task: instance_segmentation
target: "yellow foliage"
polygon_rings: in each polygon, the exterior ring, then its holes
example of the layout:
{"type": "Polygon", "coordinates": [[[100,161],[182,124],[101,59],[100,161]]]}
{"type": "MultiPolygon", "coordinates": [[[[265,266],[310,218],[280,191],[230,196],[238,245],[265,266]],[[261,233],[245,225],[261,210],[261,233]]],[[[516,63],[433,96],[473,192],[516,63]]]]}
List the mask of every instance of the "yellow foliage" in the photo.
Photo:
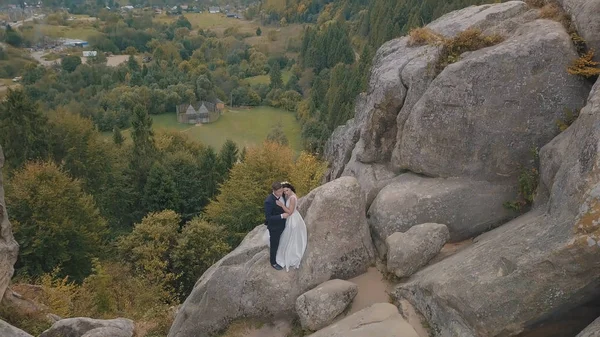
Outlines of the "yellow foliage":
{"type": "Polygon", "coordinates": [[[230,173],[230,178],[221,186],[219,196],[207,206],[205,215],[206,219],[214,223],[225,226],[231,231],[240,233],[242,235],[256,226],[264,222],[264,200],[271,191],[270,187],[273,182],[288,180],[296,187],[299,197],[318,186],[325,169],[325,164],[317,160],[314,156],[304,153],[295,160],[291,148],[275,143],[264,142],[263,146],[248,148],[245,161],[234,166],[230,173]]]}
{"type": "Polygon", "coordinates": [[[440,54],[440,58],[438,61],[438,71],[440,71],[448,65],[456,62],[460,60],[460,55],[466,52],[473,51],[492,46],[501,42],[505,39],[498,34],[488,35],[483,35],[481,31],[477,29],[467,29],[453,38],[441,40],[442,48],[440,54]]]}
{"type": "Polygon", "coordinates": [[[600,63],[593,60],[595,51],[591,50],[586,53],[572,62],[571,66],[569,66],[567,70],[569,74],[582,76],[586,78],[590,78],[595,77],[600,75],[600,63]]]}
{"type": "Polygon", "coordinates": [[[161,285],[165,290],[164,296],[163,300],[168,302],[173,300],[169,296],[175,292],[171,285],[178,277],[169,271],[169,256],[175,244],[176,246],[180,220],[180,216],[172,210],[166,210],[161,212],[148,214],[140,223],[135,225],[133,232],[127,236],[121,237],[118,244],[119,248],[124,254],[138,275],[142,276],[148,280],[151,284],[161,285]]]}
{"type": "Polygon", "coordinates": [[[296,161],[294,168],[290,173],[289,180],[294,186],[298,195],[300,196],[308,194],[311,190],[320,185],[321,180],[327,168],[327,163],[318,159],[317,157],[307,152],[302,152],[296,161]]]}
{"type": "Polygon", "coordinates": [[[540,10],[540,18],[548,19],[553,20],[560,21],[562,18],[562,12],[560,8],[555,4],[548,4],[543,6],[540,10]]]}
{"type": "Polygon", "coordinates": [[[76,296],[77,290],[77,286],[73,283],[68,281],[68,277],[59,278],[57,276],[60,270],[56,269],[53,273],[41,276],[39,281],[43,290],[42,301],[49,309],[49,311],[61,317],[67,317],[73,315],[74,311],[74,306],[73,301],[76,296]]]}
{"type": "Polygon", "coordinates": [[[409,35],[409,39],[408,46],[419,46],[429,44],[434,44],[438,43],[442,41],[443,37],[435,32],[428,28],[422,27],[424,28],[416,28],[410,31],[409,35]]]}

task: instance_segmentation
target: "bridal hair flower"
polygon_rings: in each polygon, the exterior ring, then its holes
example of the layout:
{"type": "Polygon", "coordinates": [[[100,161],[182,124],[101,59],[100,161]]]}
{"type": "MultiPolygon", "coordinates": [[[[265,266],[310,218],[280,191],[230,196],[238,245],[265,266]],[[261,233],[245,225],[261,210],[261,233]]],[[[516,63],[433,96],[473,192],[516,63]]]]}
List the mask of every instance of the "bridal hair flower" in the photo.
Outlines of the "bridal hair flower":
{"type": "Polygon", "coordinates": [[[287,184],[291,184],[287,181],[285,181],[281,182],[282,185],[287,184]]]}

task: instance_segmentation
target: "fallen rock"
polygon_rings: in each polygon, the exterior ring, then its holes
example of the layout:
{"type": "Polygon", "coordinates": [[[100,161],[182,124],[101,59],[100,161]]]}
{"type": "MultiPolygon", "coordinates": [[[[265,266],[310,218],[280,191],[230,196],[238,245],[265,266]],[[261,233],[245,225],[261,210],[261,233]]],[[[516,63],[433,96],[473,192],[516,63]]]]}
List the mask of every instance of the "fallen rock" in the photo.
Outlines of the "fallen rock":
{"type": "MultiPolygon", "coordinates": [[[[566,151],[555,151],[560,157],[550,161],[550,165],[559,167],[550,183],[548,200],[545,207],[540,207],[476,239],[474,244],[455,254],[414,274],[408,282],[397,287],[393,294],[395,298],[406,298],[426,317],[431,326],[443,336],[509,336],[532,330],[558,314],[570,311],[600,296],[598,281],[600,277],[600,225],[598,219],[600,205],[600,81],[592,90],[587,104],[571,127],[572,136],[567,139],[566,151]]],[[[543,147],[540,153],[542,172],[548,164],[548,147],[543,147]]]]}
{"type": "Polygon", "coordinates": [[[301,325],[305,329],[315,331],[325,327],[329,324],[348,307],[358,292],[358,286],[352,282],[336,279],[325,282],[317,287],[299,296],[296,301],[296,312],[300,318],[301,325]]]}
{"type": "Polygon", "coordinates": [[[397,277],[401,278],[410,276],[428,263],[433,258],[438,254],[449,238],[449,232],[447,227],[443,224],[429,223],[413,226],[406,233],[397,232],[389,236],[386,241],[387,251],[387,267],[388,271],[393,272],[397,277]]]}
{"type": "Polygon", "coordinates": [[[364,202],[357,179],[350,177],[342,177],[318,188],[299,200],[298,209],[303,216],[307,226],[308,240],[307,248],[300,268],[289,272],[277,271],[271,267],[268,261],[269,255],[263,236],[266,227],[261,225],[248,234],[241,245],[206,271],[199,280],[191,293],[181,307],[169,332],[169,337],[204,337],[226,328],[232,320],[242,317],[268,319],[294,315],[296,300],[300,295],[326,281],[337,278],[348,279],[364,273],[374,261],[374,252],[364,212],[364,202]]]}
{"type": "Polygon", "coordinates": [[[374,337],[419,337],[410,324],[408,324],[400,314],[397,307],[388,303],[379,303],[373,305],[343,319],[309,336],[310,337],[363,337],[367,336],[374,337]]]}
{"type": "Polygon", "coordinates": [[[0,320],[0,336],[5,337],[33,337],[33,336],[20,329],[13,326],[2,320],[0,320]]]}
{"type": "Polygon", "coordinates": [[[489,230],[515,216],[513,212],[504,207],[503,202],[516,199],[516,192],[514,187],[505,185],[474,181],[460,178],[424,178],[411,173],[407,173],[399,176],[381,190],[371,205],[367,215],[374,243],[381,258],[386,254],[385,239],[395,232],[406,232],[413,226],[424,223],[443,223],[448,227],[450,234],[450,241],[457,242],[489,230]]]}
{"type": "Polygon", "coordinates": [[[55,323],[47,330],[42,333],[39,337],[81,337],[85,335],[87,337],[94,337],[109,336],[105,334],[97,334],[100,333],[115,331],[119,330],[119,335],[110,335],[116,337],[129,337],[133,336],[134,328],[134,323],[132,320],[124,318],[120,318],[108,320],[104,320],[81,317],[77,318],[71,318],[63,319],[55,323]],[[93,335],[88,336],[87,333],[93,331],[93,335]]]}
{"type": "Polygon", "coordinates": [[[13,236],[11,224],[8,216],[5,199],[4,188],[4,184],[2,174],[2,169],[4,165],[4,157],[1,145],[0,148],[0,301],[4,296],[5,292],[14,273],[14,265],[17,259],[19,247],[13,236]]]}
{"type": "Polygon", "coordinates": [[[600,318],[598,318],[576,336],[577,337],[600,337],[600,318]]]}

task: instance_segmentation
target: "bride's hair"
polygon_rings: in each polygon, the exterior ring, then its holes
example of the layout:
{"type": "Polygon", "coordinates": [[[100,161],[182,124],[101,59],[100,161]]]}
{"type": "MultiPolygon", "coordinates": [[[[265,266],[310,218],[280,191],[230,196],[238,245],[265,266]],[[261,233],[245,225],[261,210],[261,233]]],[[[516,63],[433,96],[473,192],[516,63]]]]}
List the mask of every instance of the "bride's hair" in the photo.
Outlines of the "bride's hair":
{"type": "Polygon", "coordinates": [[[281,185],[283,188],[287,188],[286,187],[292,190],[292,192],[296,193],[295,189],[289,182],[285,181],[286,182],[282,182],[281,185]]]}

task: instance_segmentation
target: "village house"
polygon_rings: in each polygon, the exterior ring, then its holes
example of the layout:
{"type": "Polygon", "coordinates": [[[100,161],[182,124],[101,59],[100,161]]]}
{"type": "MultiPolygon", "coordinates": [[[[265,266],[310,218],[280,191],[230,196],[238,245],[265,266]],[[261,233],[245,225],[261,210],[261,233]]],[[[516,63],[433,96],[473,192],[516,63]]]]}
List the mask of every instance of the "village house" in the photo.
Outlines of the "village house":
{"type": "Polygon", "coordinates": [[[220,116],[224,108],[224,103],[217,99],[215,103],[204,101],[199,101],[189,104],[181,104],[176,107],[177,115],[177,119],[179,123],[188,124],[205,124],[215,122],[220,116]]]}
{"type": "Polygon", "coordinates": [[[213,14],[220,13],[221,10],[220,7],[209,7],[209,13],[213,14]]]}

